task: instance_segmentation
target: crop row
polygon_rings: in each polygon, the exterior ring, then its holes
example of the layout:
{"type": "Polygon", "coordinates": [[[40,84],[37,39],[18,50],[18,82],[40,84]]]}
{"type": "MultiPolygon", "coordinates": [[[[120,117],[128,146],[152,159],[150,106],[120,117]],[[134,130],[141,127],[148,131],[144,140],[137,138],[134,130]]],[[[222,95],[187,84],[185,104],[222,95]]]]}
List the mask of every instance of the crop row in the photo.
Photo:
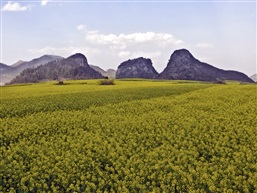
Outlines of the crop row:
{"type": "Polygon", "coordinates": [[[251,85],[227,85],[197,90],[174,96],[167,96],[143,100],[124,102],[117,104],[108,104],[97,107],[93,106],[82,110],[61,110],[53,112],[40,112],[20,117],[10,117],[2,118],[0,169],[0,191],[7,192],[97,192],[253,192],[257,190],[257,145],[256,138],[257,134],[256,103],[256,87],[251,85]]]}
{"type": "MultiPolygon", "coordinates": [[[[112,89],[106,90],[94,90],[94,89],[87,91],[87,84],[74,91],[70,91],[69,89],[67,93],[64,92],[68,88],[64,86],[62,87],[64,93],[60,94],[57,92],[51,92],[48,87],[48,91],[44,94],[39,95],[35,95],[37,91],[33,91],[33,87],[20,92],[21,94],[16,93],[23,97],[18,97],[9,98],[6,94],[1,98],[0,115],[1,118],[8,117],[19,117],[23,116],[37,112],[44,112],[62,110],[82,110],[87,108],[91,106],[101,106],[107,104],[120,103],[120,102],[137,100],[148,99],[163,96],[173,96],[181,94],[195,90],[200,89],[207,88],[213,85],[208,84],[182,85],[176,85],[168,84],[170,85],[152,86],[147,86],[131,88],[124,88],[120,87],[112,89]],[[82,88],[85,90],[78,90],[82,88]]],[[[53,86],[49,88],[56,89],[53,86]]],[[[109,86],[101,86],[104,87],[111,87],[109,86]]],[[[7,88],[10,90],[11,88],[7,88]]]]}

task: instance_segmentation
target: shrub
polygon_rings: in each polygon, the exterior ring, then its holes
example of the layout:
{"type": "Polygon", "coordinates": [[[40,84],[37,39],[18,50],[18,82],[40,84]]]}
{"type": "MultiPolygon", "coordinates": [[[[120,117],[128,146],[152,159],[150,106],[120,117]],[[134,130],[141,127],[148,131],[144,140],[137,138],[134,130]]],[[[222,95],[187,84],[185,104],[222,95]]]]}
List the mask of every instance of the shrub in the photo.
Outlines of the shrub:
{"type": "Polygon", "coordinates": [[[98,84],[101,85],[115,85],[115,84],[114,80],[104,79],[105,80],[100,80],[98,84]]]}
{"type": "Polygon", "coordinates": [[[217,79],[215,83],[218,84],[226,84],[226,81],[221,79],[217,79]]]}

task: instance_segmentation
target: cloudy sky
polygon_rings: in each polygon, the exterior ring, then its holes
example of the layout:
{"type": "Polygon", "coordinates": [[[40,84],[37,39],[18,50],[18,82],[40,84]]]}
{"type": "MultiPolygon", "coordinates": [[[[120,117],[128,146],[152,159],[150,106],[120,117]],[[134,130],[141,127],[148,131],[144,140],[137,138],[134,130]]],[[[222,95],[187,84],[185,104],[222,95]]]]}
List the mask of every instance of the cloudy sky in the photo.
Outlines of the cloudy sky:
{"type": "Polygon", "coordinates": [[[98,65],[104,69],[115,68],[123,61],[141,56],[152,59],[154,67],[160,72],[164,69],[173,51],[182,48],[188,49],[197,59],[223,69],[231,69],[241,71],[249,75],[256,73],[256,1],[237,1],[221,0],[195,1],[189,0],[185,1],[173,0],[150,1],[142,0],[125,1],[106,0],[76,1],[40,0],[36,1],[26,0],[9,1],[1,0],[1,62],[10,65],[20,60],[28,61],[46,54],[52,54],[67,57],[74,53],[81,52],[86,56],[90,64],[98,65]]]}

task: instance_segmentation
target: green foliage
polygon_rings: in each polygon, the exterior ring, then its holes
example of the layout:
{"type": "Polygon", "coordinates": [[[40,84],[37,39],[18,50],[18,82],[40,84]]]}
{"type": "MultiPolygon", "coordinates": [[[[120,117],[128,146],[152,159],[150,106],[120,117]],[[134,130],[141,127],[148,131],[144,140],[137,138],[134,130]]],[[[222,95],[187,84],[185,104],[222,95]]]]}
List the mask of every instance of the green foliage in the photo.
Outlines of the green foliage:
{"type": "Polygon", "coordinates": [[[99,83],[97,84],[102,85],[115,85],[115,83],[113,79],[109,80],[111,79],[102,79],[104,80],[99,80],[99,83]]]}
{"type": "Polygon", "coordinates": [[[0,139],[1,143],[0,166],[0,192],[139,192],[254,192],[257,188],[257,155],[256,85],[236,85],[172,84],[165,82],[135,82],[117,81],[115,87],[100,87],[94,82],[89,82],[85,85],[72,81],[69,85],[57,87],[51,83],[18,87],[2,87],[2,98],[4,109],[2,113],[0,139]]]}

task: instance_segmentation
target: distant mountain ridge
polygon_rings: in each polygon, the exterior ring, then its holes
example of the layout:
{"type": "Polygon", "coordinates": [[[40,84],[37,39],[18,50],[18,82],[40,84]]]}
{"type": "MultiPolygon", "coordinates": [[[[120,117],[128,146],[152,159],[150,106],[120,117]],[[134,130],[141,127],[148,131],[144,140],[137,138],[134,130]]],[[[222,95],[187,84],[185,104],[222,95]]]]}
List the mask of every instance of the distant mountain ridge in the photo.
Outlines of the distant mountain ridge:
{"type": "Polygon", "coordinates": [[[45,64],[49,62],[55,61],[63,59],[63,57],[52,55],[44,55],[40,57],[27,62],[19,61],[11,66],[7,66],[9,67],[1,73],[1,80],[0,84],[2,85],[8,82],[9,82],[18,75],[24,70],[30,68],[34,68],[45,64]]]}
{"type": "Polygon", "coordinates": [[[0,64],[0,68],[1,74],[4,73],[4,72],[9,70],[10,68],[11,70],[11,67],[5,64],[1,63],[0,64]]]}
{"type": "Polygon", "coordinates": [[[256,73],[253,75],[249,77],[255,82],[257,82],[257,73],[256,73]]]}
{"type": "Polygon", "coordinates": [[[20,61],[18,61],[15,63],[10,66],[12,67],[16,67],[26,62],[27,61],[18,60],[20,61]]]}
{"type": "Polygon", "coordinates": [[[114,79],[115,78],[116,70],[112,69],[110,69],[106,70],[106,71],[101,68],[98,66],[93,65],[89,65],[90,67],[99,72],[104,76],[110,78],[114,79]]]}
{"type": "Polygon", "coordinates": [[[22,63],[16,67],[16,71],[19,71],[19,73],[25,69],[28,68],[34,68],[46,63],[59,60],[63,59],[64,58],[59,56],[53,55],[44,55],[40,57],[32,60],[31,61],[22,63]]]}
{"type": "Polygon", "coordinates": [[[248,76],[240,72],[220,69],[206,63],[202,62],[201,62],[194,57],[188,50],[184,49],[180,49],[173,52],[166,67],[157,77],[158,79],[185,80],[211,81],[217,81],[218,79],[223,80],[235,80],[245,82],[253,82],[248,76]]]}
{"type": "MultiPolygon", "coordinates": [[[[34,72],[33,68],[35,68],[50,63],[47,68],[51,68],[53,72],[49,72],[45,69],[46,77],[42,74],[39,78],[40,82],[43,76],[45,78],[55,79],[62,76],[54,69],[54,65],[57,65],[68,79],[91,78],[100,77],[99,72],[102,77],[117,78],[146,78],[151,79],[155,78],[158,79],[179,80],[177,79],[186,80],[215,81],[220,80],[235,80],[245,82],[252,82],[257,80],[257,75],[250,76],[251,78],[240,72],[228,70],[223,70],[198,60],[186,49],[179,49],[181,50],[176,50],[172,53],[165,69],[159,74],[157,72],[153,67],[151,59],[147,59],[142,57],[127,60],[121,63],[118,67],[117,71],[113,69],[104,70],[98,66],[89,65],[86,57],[82,54],[75,54],[65,59],[61,56],[49,55],[44,55],[27,62],[20,60],[12,65],[11,66],[1,63],[0,64],[1,79],[0,86],[8,82],[9,82],[17,76],[20,78],[23,76],[25,77],[34,72]],[[67,69],[60,66],[60,65],[64,59],[64,65],[67,69]],[[91,71],[94,76],[85,75],[91,71]],[[97,70],[98,75],[94,74],[97,70]],[[85,68],[90,69],[90,70],[85,70],[85,68]],[[91,70],[93,69],[94,69],[93,73],[91,70]],[[55,72],[55,75],[52,73],[55,72]]],[[[31,80],[36,81],[37,77],[33,76],[27,80],[19,80],[25,82],[31,80]]],[[[40,68],[42,73],[44,68],[40,68]]],[[[18,79],[14,80],[18,82],[18,79]]]]}
{"type": "Polygon", "coordinates": [[[100,73],[91,68],[88,64],[87,59],[83,54],[77,53],[65,59],[57,60],[48,63],[44,65],[41,65],[35,68],[30,68],[26,69],[18,76],[13,79],[10,83],[11,84],[22,83],[29,83],[27,82],[33,83],[48,80],[70,79],[95,79],[104,78],[100,73]]]}

